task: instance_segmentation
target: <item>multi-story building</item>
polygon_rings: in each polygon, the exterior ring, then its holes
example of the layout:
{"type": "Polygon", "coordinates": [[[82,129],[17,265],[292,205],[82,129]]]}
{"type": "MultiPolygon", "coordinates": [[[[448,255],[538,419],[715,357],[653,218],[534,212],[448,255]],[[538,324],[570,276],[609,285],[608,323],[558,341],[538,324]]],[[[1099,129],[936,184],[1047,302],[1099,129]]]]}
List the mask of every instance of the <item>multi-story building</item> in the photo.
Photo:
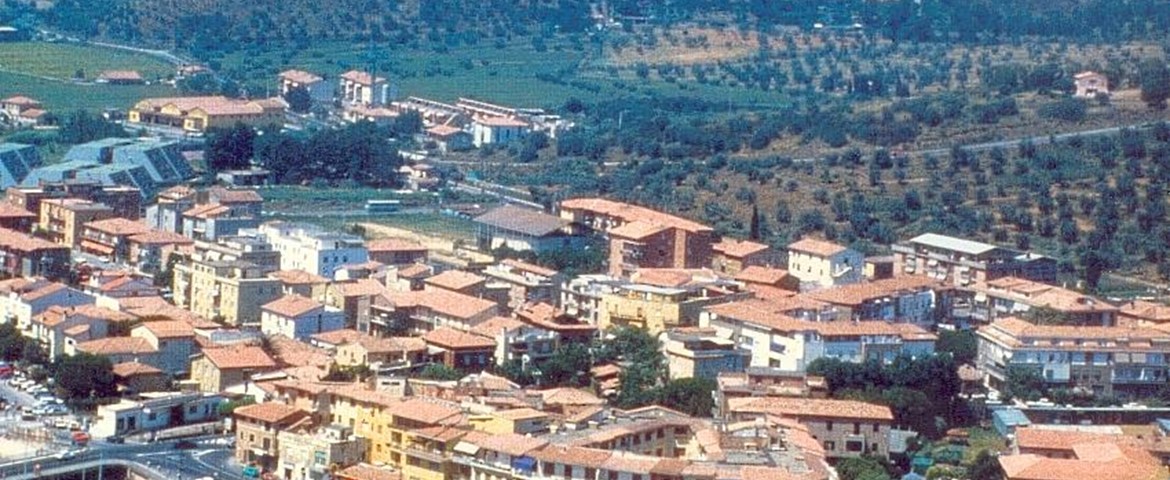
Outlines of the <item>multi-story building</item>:
{"type": "Polygon", "coordinates": [[[728,339],[751,351],[751,366],[776,368],[787,371],[804,371],[808,364],[819,358],[831,358],[858,363],[871,360],[889,362],[900,356],[920,357],[933,354],[937,336],[914,324],[876,321],[831,320],[824,317],[819,321],[806,320],[791,316],[818,310],[814,304],[804,307],[788,303],[759,300],[748,300],[707,307],[700,323],[702,327],[715,329],[719,337],[728,339]]]}
{"type": "Polygon", "coordinates": [[[1050,258],[984,243],[937,234],[927,233],[904,242],[892,245],[896,260],[902,272],[909,274],[922,275],[959,286],[965,286],[1011,276],[1046,283],[1056,282],[1057,266],[1055,260],[1050,258]]]}
{"type": "Polygon", "coordinates": [[[1161,479],[1167,477],[1166,468],[1159,460],[1159,454],[1166,450],[1156,442],[1127,436],[1030,427],[1017,429],[1015,447],[1013,453],[998,455],[998,462],[1003,471],[1005,480],[1028,480],[1058,478],[1062,480],[1094,480],[1104,478],[1115,480],[1138,480],[1161,479]]]}
{"type": "Polygon", "coordinates": [[[315,334],[342,329],[345,325],[344,313],[339,309],[325,305],[313,299],[297,295],[286,295],[262,306],[261,311],[261,331],[267,335],[282,335],[288,338],[305,341],[315,334]]]}
{"type": "Polygon", "coordinates": [[[751,352],[727,339],[715,335],[714,329],[685,328],[681,329],[668,330],[659,336],[663,354],[667,361],[669,379],[696,378],[714,379],[722,372],[742,372],[751,361],[751,352]]]}
{"type": "Polygon", "coordinates": [[[39,226],[48,238],[55,243],[75,248],[80,244],[85,224],[99,220],[114,218],[113,209],[105,205],[75,198],[47,199],[40,202],[40,209],[39,226]]]}
{"type": "Polygon", "coordinates": [[[428,332],[422,336],[428,347],[428,351],[432,352],[436,362],[464,372],[477,372],[485,370],[491,365],[495,363],[492,357],[496,347],[496,342],[492,339],[479,335],[465,332],[448,327],[441,327],[435,330],[428,332]]]}
{"type": "Polygon", "coordinates": [[[643,328],[656,335],[670,328],[697,325],[703,308],[709,306],[747,298],[751,294],[740,290],[739,284],[719,276],[708,270],[658,269],[643,269],[636,272],[629,281],[606,285],[608,291],[601,292],[597,327],[601,329],[617,326],[629,326],[643,328]]]}
{"type": "Polygon", "coordinates": [[[173,253],[178,253],[185,249],[192,248],[194,244],[193,240],[180,234],[155,230],[130,236],[127,240],[129,247],[129,259],[130,265],[135,267],[140,271],[149,275],[158,275],[165,269],[173,253]]]}
{"type": "Polygon", "coordinates": [[[218,410],[219,404],[227,400],[219,394],[176,392],[152,392],[139,394],[135,399],[122,399],[117,403],[98,406],[96,418],[90,429],[90,434],[96,438],[105,438],[116,435],[123,436],[160,430],[173,427],[217,420],[219,416],[218,410]]]}
{"type": "Polygon", "coordinates": [[[605,233],[609,238],[609,273],[614,276],[627,276],[640,268],[705,268],[711,266],[712,248],[716,241],[716,235],[711,227],[678,217],[639,206],[597,198],[564,200],[560,205],[560,216],[573,223],[586,226],[597,232],[605,233]]]}
{"type": "Polygon", "coordinates": [[[527,303],[540,302],[547,302],[552,303],[558,301],[561,285],[565,279],[558,271],[512,259],[506,259],[496,264],[488,267],[481,273],[494,281],[506,283],[509,288],[509,297],[508,306],[515,308],[527,303]]]}
{"type": "Polygon", "coordinates": [[[68,273],[70,269],[70,247],[51,242],[20,232],[0,227],[0,277],[43,277],[51,279],[63,279],[68,273]]]}
{"type": "Polygon", "coordinates": [[[1142,300],[1133,300],[1119,305],[1117,324],[1121,326],[1133,326],[1133,325],[1150,327],[1163,326],[1170,324],[1170,306],[1160,303],[1142,300]]]}
{"type": "Polygon", "coordinates": [[[110,258],[114,262],[124,263],[128,262],[131,251],[129,240],[132,236],[150,232],[150,229],[145,223],[115,217],[101,220],[85,223],[82,230],[80,246],[82,251],[91,254],[110,258]]]}
{"type": "Polygon", "coordinates": [[[140,338],[145,340],[156,353],[156,360],[152,365],[171,375],[181,376],[190,371],[190,358],[198,349],[195,340],[194,329],[189,322],[178,320],[157,320],[144,322],[131,330],[131,338],[140,338]]]}
{"type": "Polygon", "coordinates": [[[495,302],[443,289],[385,293],[382,300],[370,306],[370,333],[380,336],[393,336],[397,333],[410,332],[420,334],[444,327],[450,327],[465,331],[497,314],[498,307],[495,302]]]}
{"type": "Polygon", "coordinates": [[[800,280],[800,290],[805,291],[842,286],[859,282],[864,276],[864,256],[859,252],[834,243],[810,238],[806,238],[788,245],[788,273],[800,280]]]}
{"type": "Polygon", "coordinates": [[[267,402],[237,407],[232,414],[235,426],[235,459],[241,463],[255,465],[268,472],[275,469],[280,450],[279,441],[279,433],[288,430],[301,421],[310,421],[310,413],[281,403],[267,402]]]}
{"type": "Polygon", "coordinates": [[[134,320],[129,315],[94,305],[82,305],[71,307],[52,307],[33,318],[31,329],[27,334],[41,345],[51,361],[65,354],[67,341],[74,344],[107,336],[109,322],[127,321],[134,320]]]}
{"type": "Polygon", "coordinates": [[[838,313],[839,318],[857,321],[870,321],[875,320],[913,323],[931,329],[940,316],[937,308],[942,291],[951,289],[948,285],[927,277],[903,275],[894,278],[850,284],[830,289],[820,290],[807,294],[812,298],[834,307],[838,313]]]}
{"type": "MultiPolygon", "coordinates": [[[[1034,310],[1048,310],[1060,316],[1063,323],[1092,326],[1110,326],[1116,324],[1119,308],[1099,299],[1060,287],[1013,277],[1003,277],[971,286],[959,304],[970,304],[969,319],[981,322],[990,322],[1000,318],[1021,315],[1034,310]]],[[[961,318],[961,312],[952,316],[961,318]]]]}
{"type": "Polygon", "coordinates": [[[1036,325],[1020,319],[1008,317],[997,320],[978,330],[978,365],[992,388],[999,388],[1006,381],[1009,369],[1016,368],[1033,370],[1051,386],[1064,388],[1081,388],[1105,395],[1143,395],[1157,390],[1169,380],[1170,333],[1146,327],[1036,325]]]}
{"type": "Polygon", "coordinates": [[[191,362],[191,379],[199,384],[200,391],[207,392],[220,392],[231,386],[243,383],[249,379],[252,375],[269,371],[276,368],[277,364],[262,348],[255,346],[237,346],[235,347],[205,348],[191,362]]]}
{"type": "Polygon", "coordinates": [[[846,458],[870,455],[885,457],[889,456],[890,434],[894,417],[889,407],[857,401],[825,399],[778,397],[754,398],[730,398],[724,421],[744,421],[758,419],[768,415],[775,415],[796,420],[806,427],[813,438],[820,441],[828,458],[846,458]]]}
{"type": "Polygon", "coordinates": [[[329,278],[333,278],[334,272],[343,265],[368,261],[368,252],[362,239],[357,236],[335,232],[327,232],[318,228],[281,222],[269,222],[260,226],[259,231],[280,254],[281,270],[302,270],[329,278]]]}
{"type": "Polygon", "coordinates": [[[785,397],[808,398],[826,398],[828,394],[828,385],[823,377],[809,376],[803,373],[783,371],[765,367],[747,367],[741,372],[721,372],[716,376],[717,389],[712,393],[715,401],[715,418],[723,418],[728,412],[728,400],[740,398],[785,397]]]}
{"type": "Polygon", "coordinates": [[[251,100],[241,100],[218,96],[178,97],[144,99],[135,104],[128,112],[127,121],[130,125],[140,124],[170,127],[189,132],[203,132],[212,127],[229,127],[237,123],[259,126],[282,123],[286,103],[278,98],[251,100]]]}
{"type": "Polygon", "coordinates": [[[746,240],[724,239],[712,246],[713,253],[710,268],[719,273],[732,276],[737,275],[746,268],[753,266],[765,267],[777,264],[776,256],[770,246],[763,244],[746,240]]]}
{"type": "Polygon", "coordinates": [[[234,236],[220,237],[213,241],[195,241],[194,256],[209,261],[241,261],[254,264],[266,274],[280,270],[280,252],[275,250],[263,237],[257,236],[238,235],[234,236]]]}
{"type": "Polygon", "coordinates": [[[351,70],[340,75],[337,96],[343,104],[369,107],[387,105],[389,90],[385,77],[375,77],[369,73],[355,70],[351,70]]]}
{"type": "Polygon", "coordinates": [[[113,209],[113,216],[134,220],[141,217],[142,191],[136,187],[90,181],[72,179],[67,181],[57,182],[44,182],[32,187],[11,187],[6,192],[6,198],[8,202],[39,215],[41,202],[47,199],[77,198],[105,205],[113,209]]]}
{"type": "MultiPolygon", "coordinates": [[[[365,365],[378,370],[407,367],[424,363],[427,359],[427,345],[420,337],[375,337],[351,330],[355,336],[336,347],[335,361],[342,366],[358,366],[365,365]]],[[[328,337],[329,333],[314,336],[314,339],[328,337]]]]}
{"type": "Polygon", "coordinates": [[[496,365],[503,365],[510,361],[520,361],[526,366],[531,362],[539,361],[550,357],[558,345],[558,336],[555,332],[539,328],[514,318],[504,317],[493,317],[471,328],[471,332],[492,340],[496,343],[493,355],[496,365]]]}
{"type": "Polygon", "coordinates": [[[289,480],[324,480],[338,477],[334,473],[343,467],[355,465],[363,460],[368,449],[368,440],[353,434],[352,429],[336,425],[329,425],[322,428],[315,428],[311,425],[298,424],[277,433],[278,461],[274,472],[277,477],[289,480]]]}
{"type": "Polygon", "coordinates": [[[428,249],[419,242],[397,238],[386,238],[369,241],[367,245],[369,259],[390,266],[407,266],[417,263],[425,263],[427,259],[428,249]]]}
{"type": "Polygon", "coordinates": [[[197,255],[188,262],[175,264],[172,287],[175,304],[205,318],[218,319],[231,325],[260,323],[262,306],[282,296],[282,286],[279,280],[268,277],[265,269],[250,262],[238,260],[208,260],[197,255]]]}
{"type": "Polygon", "coordinates": [[[335,90],[333,84],[324,80],[322,77],[302,70],[291,69],[281,72],[278,76],[280,87],[281,96],[287,96],[290,90],[298,88],[303,88],[308,93],[311,100],[317,103],[327,103],[333,100],[335,90]]]}
{"type": "Polygon", "coordinates": [[[557,347],[572,343],[589,344],[597,337],[598,329],[595,325],[584,322],[576,317],[557,310],[554,306],[547,303],[535,303],[523,305],[514,311],[516,319],[535,328],[554,333],[557,343],[557,347]]]}
{"type": "Polygon", "coordinates": [[[95,298],[91,295],[63,284],[32,277],[17,277],[0,282],[0,322],[14,324],[22,333],[31,331],[32,319],[52,307],[70,307],[95,303],[95,298]]]}
{"type": "Polygon", "coordinates": [[[2,228],[24,233],[31,231],[32,227],[36,222],[39,216],[5,200],[0,200],[0,228],[2,228]]]}

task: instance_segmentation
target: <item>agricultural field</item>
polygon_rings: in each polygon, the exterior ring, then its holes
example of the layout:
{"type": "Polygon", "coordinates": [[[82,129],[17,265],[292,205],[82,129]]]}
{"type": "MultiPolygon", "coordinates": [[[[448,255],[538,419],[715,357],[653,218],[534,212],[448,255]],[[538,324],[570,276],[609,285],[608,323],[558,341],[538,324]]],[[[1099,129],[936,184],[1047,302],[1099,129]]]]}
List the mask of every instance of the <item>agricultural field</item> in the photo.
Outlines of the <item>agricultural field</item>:
{"type": "Polygon", "coordinates": [[[173,71],[169,64],[149,56],[99,47],[74,44],[21,42],[17,43],[0,43],[0,98],[20,94],[42,101],[50,111],[62,113],[78,109],[95,111],[107,108],[127,108],[142,98],[175,94],[173,87],[158,84],[138,86],[95,84],[88,81],[106,70],[137,70],[146,78],[152,80],[163,78],[173,71]],[[87,81],[76,81],[72,78],[80,70],[87,81]]]}
{"type": "Polygon", "coordinates": [[[401,200],[404,206],[417,206],[434,204],[434,195],[427,193],[402,193],[392,190],[363,187],[347,188],[318,188],[282,185],[266,187],[260,192],[265,199],[266,208],[277,213],[303,211],[308,208],[320,211],[342,211],[363,209],[367,200],[385,200],[394,199],[401,200]]]}
{"type": "Polygon", "coordinates": [[[267,217],[266,220],[279,220],[312,224],[331,230],[340,231],[351,231],[355,225],[364,224],[380,225],[397,229],[408,230],[423,235],[441,238],[452,241],[473,242],[475,237],[475,223],[468,219],[435,213],[411,213],[375,216],[348,216],[344,217],[311,215],[307,216],[281,215],[267,217]]]}

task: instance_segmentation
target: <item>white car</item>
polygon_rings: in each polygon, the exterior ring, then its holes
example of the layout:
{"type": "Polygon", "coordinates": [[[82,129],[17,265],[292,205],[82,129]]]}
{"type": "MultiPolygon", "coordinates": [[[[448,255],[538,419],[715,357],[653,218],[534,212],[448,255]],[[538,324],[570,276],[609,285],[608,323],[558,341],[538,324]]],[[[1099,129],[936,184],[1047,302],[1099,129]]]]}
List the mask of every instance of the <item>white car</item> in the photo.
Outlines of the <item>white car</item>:
{"type": "Polygon", "coordinates": [[[60,452],[55,455],[55,458],[59,460],[66,460],[74,458],[80,453],[79,451],[70,449],[72,450],[67,450],[60,452]]]}

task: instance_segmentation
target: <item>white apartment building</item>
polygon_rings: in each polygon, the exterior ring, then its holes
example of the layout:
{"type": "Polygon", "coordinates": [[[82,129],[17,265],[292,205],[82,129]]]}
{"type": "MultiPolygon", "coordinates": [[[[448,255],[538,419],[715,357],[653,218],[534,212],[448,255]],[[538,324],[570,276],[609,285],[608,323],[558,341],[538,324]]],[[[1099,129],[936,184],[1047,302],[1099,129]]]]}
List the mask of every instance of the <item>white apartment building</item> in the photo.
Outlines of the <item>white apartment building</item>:
{"type": "Polygon", "coordinates": [[[329,278],[333,278],[335,273],[342,265],[361,263],[368,261],[368,252],[362,239],[356,236],[337,232],[327,232],[315,227],[281,222],[268,222],[260,226],[259,231],[280,255],[280,270],[302,270],[329,278]]]}
{"type": "Polygon", "coordinates": [[[806,238],[788,245],[788,273],[799,279],[801,291],[808,291],[860,282],[864,273],[864,257],[860,252],[829,242],[806,238]]]}

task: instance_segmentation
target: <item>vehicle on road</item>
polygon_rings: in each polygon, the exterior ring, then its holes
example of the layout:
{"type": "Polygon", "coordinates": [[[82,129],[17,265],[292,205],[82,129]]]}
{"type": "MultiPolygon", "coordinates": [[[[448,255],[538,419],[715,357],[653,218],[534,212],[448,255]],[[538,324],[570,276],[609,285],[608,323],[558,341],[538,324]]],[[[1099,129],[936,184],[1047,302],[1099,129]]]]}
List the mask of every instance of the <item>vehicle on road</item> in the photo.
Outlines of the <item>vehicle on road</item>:
{"type": "Polygon", "coordinates": [[[54,456],[58,460],[66,460],[75,458],[80,452],[76,450],[71,449],[69,450],[65,450],[58,453],[54,456]]]}
{"type": "Polygon", "coordinates": [[[189,440],[180,440],[174,444],[174,448],[180,450],[188,450],[196,448],[197,444],[193,441],[189,440]]]}
{"type": "Polygon", "coordinates": [[[117,435],[106,437],[105,442],[112,444],[125,444],[125,438],[121,436],[117,435]]]}

